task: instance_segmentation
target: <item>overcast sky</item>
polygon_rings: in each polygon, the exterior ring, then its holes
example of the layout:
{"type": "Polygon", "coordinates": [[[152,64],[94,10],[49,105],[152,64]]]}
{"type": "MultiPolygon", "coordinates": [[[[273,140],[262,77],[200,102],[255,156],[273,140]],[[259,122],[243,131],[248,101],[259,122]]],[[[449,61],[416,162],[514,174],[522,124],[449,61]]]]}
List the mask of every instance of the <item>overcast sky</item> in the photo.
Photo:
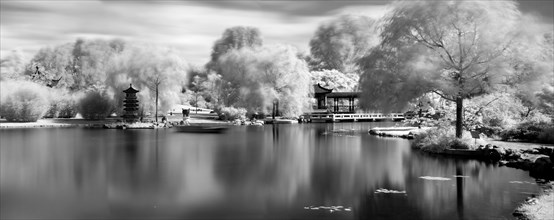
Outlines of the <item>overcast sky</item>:
{"type": "MultiPolygon", "coordinates": [[[[308,42],[320,23],[342,14],[361,14],[375,18],[383,16],[389,9],[387,5],[388,1],[328,1],[305,0],[297,1],[264,1],[260,0],[238,1],[211,0],[205,1],[153,1],[143,0],[139,1],[59,0],[54,1],[42,0],[0,0],[0,36],[1,56],[5,56],[9,52],[16,49],[23,51],[29,58],[42,47],[53,46],[69,42],[74,42],[76,38],[119,38],[127,40],[165,45],[181,49],[186,55],[185,59],[193,64],[202,65],[209,60],[209,55],[214,41],[218,39],[226,28],[240,25],[259,27],[265,44],[282,43],[294,45],[301,51],[308,51],[308,42]]],[[[554,0],[542,0],[528,1],[520,1],[520,7],[522,11],[536,14],[549,23],[553,23],[554,0]]]]}

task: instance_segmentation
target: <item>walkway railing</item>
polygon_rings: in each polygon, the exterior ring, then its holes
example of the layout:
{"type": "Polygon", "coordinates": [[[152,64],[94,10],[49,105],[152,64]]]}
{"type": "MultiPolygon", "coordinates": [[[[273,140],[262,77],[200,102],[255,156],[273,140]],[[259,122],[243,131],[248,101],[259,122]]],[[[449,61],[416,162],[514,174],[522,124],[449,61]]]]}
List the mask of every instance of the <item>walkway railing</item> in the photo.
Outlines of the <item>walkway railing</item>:
{"type": "Polygon", "coordinates": [[[405,119],[404,113],[392,113],[388,114],[376,113],[361,113],[343,114],[321,113],[318,114],[313,114],[309,115],[309,119],[312,120],[338,121],[345,121],[349,120],[353,121],[366,120],[384,120],[388,119],[395,120],[400,120],[405,119]]]}

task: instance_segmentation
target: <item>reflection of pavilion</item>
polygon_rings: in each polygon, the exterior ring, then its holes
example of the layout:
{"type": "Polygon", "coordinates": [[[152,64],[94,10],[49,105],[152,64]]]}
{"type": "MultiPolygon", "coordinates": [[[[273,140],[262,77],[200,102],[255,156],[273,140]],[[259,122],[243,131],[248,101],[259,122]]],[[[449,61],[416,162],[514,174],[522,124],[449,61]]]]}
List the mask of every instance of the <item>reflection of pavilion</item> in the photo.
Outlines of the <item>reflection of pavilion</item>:
{"type": "Polygon", "coordinates": [[[389,119],[396,120],[400,120],[404,119],[404,115],[401,113],[392,113],[388,114],[376,113],[355,113],[358,112],[357,103],[361,92],[333,92],[333,89],[325,88],[318,84],[314,86],[314,97],[317,101],[317,105],[312,113],[308,117],[308,121],[360,121],[362,120],[371,121],[389,119]]]}

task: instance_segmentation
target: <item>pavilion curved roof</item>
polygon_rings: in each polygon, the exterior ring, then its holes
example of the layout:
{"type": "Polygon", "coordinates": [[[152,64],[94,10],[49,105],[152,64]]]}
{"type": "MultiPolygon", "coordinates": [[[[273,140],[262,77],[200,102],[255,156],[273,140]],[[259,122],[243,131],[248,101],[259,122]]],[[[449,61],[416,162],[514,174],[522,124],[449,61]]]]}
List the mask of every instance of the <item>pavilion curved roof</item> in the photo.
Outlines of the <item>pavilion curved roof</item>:
{"type": "Polygon", "coordinates": [[[318,83],[319,84],[314,85],[314,93],[317,94],[322,94],[329,98],[357,98],[360,96],[360,92],[333,92],[334,89],[330,89],[323,87],[318,83]]]}
{"type": "Polygon", "coordinates": [[[319,94],[324,93],[322,94],[330,93],[334,90],[332,89],[330,89],[322,87],[319,83],[315,85],[314,86],[314,93],[319,94]]]}

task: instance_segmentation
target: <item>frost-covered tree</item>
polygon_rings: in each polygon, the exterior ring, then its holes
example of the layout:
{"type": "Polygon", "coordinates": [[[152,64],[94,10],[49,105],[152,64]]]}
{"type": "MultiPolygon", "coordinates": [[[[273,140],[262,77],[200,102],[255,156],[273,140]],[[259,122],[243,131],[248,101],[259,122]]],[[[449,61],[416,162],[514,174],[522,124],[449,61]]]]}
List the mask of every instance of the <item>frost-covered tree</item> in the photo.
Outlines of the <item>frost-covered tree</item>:
{"type": "Polygon", "coordinates": [[[138,93],[140,106],[146,111],[155,112],[157,105],[160,112],[165,112],[178,102],[182,89],[182,85],[186,84],[186,75],[189,68],[188,63],[184,60],[179,52],[173,49],[150,46],[129,45],[119,54],[112,59],[106,73],[108,76],[106,83],[112,91],[119,106],[121,106],[123,97],[121,91],[127,88],[131,84],[141,92],[138,93]],[[159,99],[159,107],[156,103],[156,99],[159,99]]]}
{"type": "Polygon", "coordinates": [[[316,31],[310,42],[311,59],[310,64],[314,65],[311,69],[319,70],[328,69],[330,70],[335,69],[344,73],[354,73],[357,60],[367,54],[371,48],[377,45],[380,41],[376,20],[364,16],[344,15],[325,23],[321,24],[316,31]]]}
{"type": "Polygon", "coordinates": [[[230,51],[219,59],[218,66],[220,67],[220,71],[224,86],[224,92],[230,97],[226,97],[226,104],[235,107],[241,107],[245,108],[250,112],[268,113],[272,111],[273,102],[277,100],[279,103],[279,110],[283,116],[299,116],[309,105],[309,95],[310,81],[308,69],[306,63],[297,56],[297,50],[289,46],[266,46],[255,48],[246,48],[230,51]]]}
{"type": "MultiPolygon", "coordinates": [[[[456,137],[462,137],[463,99],[491,92],[505,84],[512,84],[518,80],[513,81],[519,73],[512,65],[514,57],[526,59],[517,52],[523,48],[529,49],[535,47],[537,41],[531,40],[536,33],[528,33],[533,23],[527,22],[514,1],[402,1],[395,3],[393,11],[386,18],[382,34],[383,42],[380,48],[373,50],[371,54],[360,60],[359,64],[363,72],[361,77],[362,103],[365,108],[400,109],[410,100],[428,92],[433,92],[448,100],[456,102],[456,137]]],[[[530,80],[536,77],[526,77],[530,80]]]]}
{"type": "Polygon", "coordinates": [[[40,49],[32,59],[29,65],[27,65],[25,74],[34,81],[50,87],[65,88],[74,91],[80,91],[89,89],[93,87],[102,87],[107,78],[106,71],[107,73],[108,64],[115,55],[122,52],[124,48],[125,42],[121,40],[91,40],[77,39],[75,43],[69,43],[57,46],[52,48],[48,47],[40,49]]]}
{"type": "Polygon", "coordinates": [[[334,89],[334,91],[343,92],[348,92],[357,91],[358,87],[359,76],[354,73],[342,73],[336,70],[323,70],[319,71],[310,71],[311,79],[313,85],[318,84],[326,88],[334,89]]]}
{"type": "Polygon", "coordinates": [[[49,47],[41,48],[34,56],[26,67],[24,75],[33,81],[43,85],[47,85],[53,80],[59,79],[56,88],[68,88],[72,86],[74,81],[73,78],[73,72],[71,68],[73,64],[71,56],[72,44],[68,43],[51,48],[49,47]]]}
{"type": "Polygon", "coordinates": [[[237,27],[232,27],[225,30],[221,38],[216,41],[213,46],[211,54],[211,59],[207,66],[208,69],[217,69],[216,65],[219,58],[229,51],[244,48],[251,48],[261,46],[263,42],[260,32],[258,28],[253,27],[235,26],[237,27]]]}
{"type": "Polygon", "coordinates": [[[4,80],[9,79],[13,80],[22,79],[25,68],[26,63],[27,61],[24,56],[20,50],[14,50],[5,57],[0,58],[0,80],[4,80]]]}
{"type": "Polygon", "coordinates": [[[47,87],[39,84],[27,81],[14,81],[11,80],[7,81],[0,81],[0,115],[8,121],[33,122],[43,117],[48,109],[49,104],[47,87]]]}
{"type": "Polygon", "coordinates": [[[554,46],[553,33],[551,32],[544,35],[544,38],[539,41],[541,47],[537,48],[526,48],[518,51],[518,53],[526,56],[526,59],[522,59],[518,56],[514,57],[514,68],[520,72],[515,80],[516,81],[523,81],[523,83],[516,85],[513,92],[522,100],[527,109],[527,115],[536,109],[554,117],[554,61],[554,46]]]}

